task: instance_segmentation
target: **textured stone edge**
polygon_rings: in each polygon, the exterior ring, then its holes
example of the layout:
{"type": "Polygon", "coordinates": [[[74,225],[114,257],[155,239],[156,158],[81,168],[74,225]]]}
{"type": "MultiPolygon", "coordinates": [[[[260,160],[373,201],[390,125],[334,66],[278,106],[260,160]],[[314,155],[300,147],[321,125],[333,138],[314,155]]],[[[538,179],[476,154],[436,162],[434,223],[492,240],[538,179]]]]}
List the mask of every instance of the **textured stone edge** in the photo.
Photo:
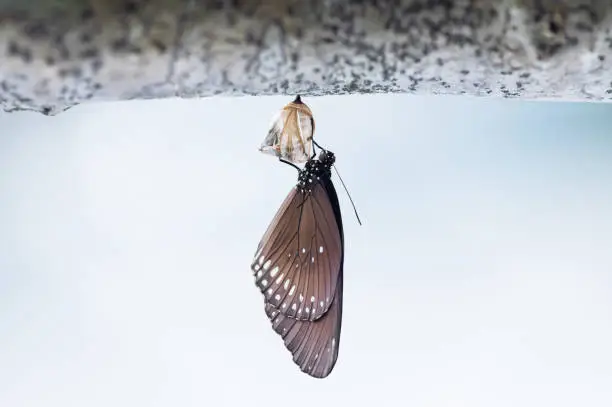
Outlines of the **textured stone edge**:
{"type": "Polygon", "coordinates": [[[545,100],[604,101],[612,100],[612,41],[610,13],[612,1],[465,0],[461,1],[421,0],[374,1],[226,0],[211,1],[173,0],[134,1],[120,0],[69,0],[20,2],[5,0],[0,3],[0,52],[4,51],[0,72],[0,101],[5,111],[30,110],[52,115],[89,100],[120,100],[179,97],[297,94],[312,96],[332,94],[375,93],[449,94],[545,100]]]}

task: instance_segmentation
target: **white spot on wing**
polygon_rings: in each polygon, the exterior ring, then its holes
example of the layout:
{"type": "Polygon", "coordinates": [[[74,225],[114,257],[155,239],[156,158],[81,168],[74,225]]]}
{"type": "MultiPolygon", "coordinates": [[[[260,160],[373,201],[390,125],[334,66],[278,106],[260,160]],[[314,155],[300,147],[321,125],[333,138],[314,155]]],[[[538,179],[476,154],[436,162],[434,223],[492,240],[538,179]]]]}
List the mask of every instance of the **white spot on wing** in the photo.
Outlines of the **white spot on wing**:
{"type": "MultiPolygon", "coordinates": [[[[275,277],[275,276],[278,272],[280,267],[276,266],[271,270],[270,275],[271,278],[275,277]]],[[[265,269],[265,264],[264,267],[265,269]]]]}
{"type": "Polygon", "coordinates": [[[319,253],[323,253],[324,249],[323,246],[320,246],[319,249],[319,253]]]}
{"type": "Polygon", "coordinates": [[[287,290],[290,283],[290,279],[286,279],[288,280],[285,280],[284,285],[284,289],[287,290]]]}
{"type": "Polygon", "coordinates": [[[259,263],[260,265],[263,264],[264,260],[265,259],[263,255],[259,258],[259,263]]]}
{"type": "Polygon", "coordinates": [[[289,294],[290,296],[293,295],[294,291],[295,291],[296,285],[292,285],[291,290],[290,288],[289,294]]]}
{"type": "Polygon", "coordinates": [[[279,283],[280,285],[284,277],[284,273],[280,273],[282,274],[277,278],[276,282],[277,286],[279,283]]]}
{"type": "Polygon", "coordinates": [[[261,284],[263,287],[267,286],[268,281],[265,279],[264,278],[261,282],[261,284]]]}

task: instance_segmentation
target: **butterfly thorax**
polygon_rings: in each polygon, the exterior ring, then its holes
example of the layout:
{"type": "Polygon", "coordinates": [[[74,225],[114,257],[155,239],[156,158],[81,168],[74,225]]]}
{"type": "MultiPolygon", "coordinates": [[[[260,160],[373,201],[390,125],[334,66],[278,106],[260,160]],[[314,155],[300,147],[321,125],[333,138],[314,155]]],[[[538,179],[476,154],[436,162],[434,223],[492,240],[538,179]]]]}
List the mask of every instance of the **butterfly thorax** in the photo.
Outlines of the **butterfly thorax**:
{"type": "Polygon", "coordinates": [[[335,161],[335,157],[333,153],[328,151],[322,151],[320,154],[318,159],[309,160],[305,165],[304,169],[299,172],[297,188],[301,192],[311,192],[313,183],[318,182],[322,177],[331,178],[331,168],[335,161]]]}

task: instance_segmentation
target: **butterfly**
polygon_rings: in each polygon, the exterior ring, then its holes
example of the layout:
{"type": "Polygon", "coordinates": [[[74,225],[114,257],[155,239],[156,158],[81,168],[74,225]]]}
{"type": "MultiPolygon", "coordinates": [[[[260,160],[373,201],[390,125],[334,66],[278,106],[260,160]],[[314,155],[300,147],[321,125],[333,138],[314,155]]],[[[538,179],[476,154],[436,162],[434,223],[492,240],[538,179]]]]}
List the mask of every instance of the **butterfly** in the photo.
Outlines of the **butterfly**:
{"type": "Polygon", "coordinates": [[[287,104],[281,110],[274,118],[268,133],[259,149],[263,153],[272,155],[277,157],[283,161],[296,164],[303,164],[312,158],[313,150],[313,137],[315,126],[312,112],[308,106],[302,102],[301,97],[298,95],[295,100],[287,104]]]}
{"type": "Polygon", "coordinates": [[[331,169],[335,161],[335,155],[330,151],[322,149],[317,160],[314,155],[306,162],[303,169],[298,168],[298,182],[290,191],[261,239],[251,265],[256,285],[264,296],[264,308],[275,332],[281,336],[285,346],[291,353],[294,361],[304,373],[316,378],[326,378],[333,370],[338,357],[342,319],[344,240],[342,218],[336,190],[331,179],[331,169]]]}

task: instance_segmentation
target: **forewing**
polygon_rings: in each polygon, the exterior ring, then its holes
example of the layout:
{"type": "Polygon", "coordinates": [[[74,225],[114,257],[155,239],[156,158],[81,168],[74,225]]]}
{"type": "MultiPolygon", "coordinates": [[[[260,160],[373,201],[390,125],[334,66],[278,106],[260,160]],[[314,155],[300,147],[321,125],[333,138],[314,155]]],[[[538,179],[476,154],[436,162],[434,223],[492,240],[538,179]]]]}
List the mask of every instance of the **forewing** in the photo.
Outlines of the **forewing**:
{"type": "Polygon", "coordinates": [[[316,378],[323,378],[328,376],[335,366],[338,357],[342,319],[342,292],[343,288],[342,271],[340,272],[332,305],[322,317],[315,321],[309,321],[297,320],[285,315],[276,307],[270,304],[265,304],[265,311],[272,324],[273,329],[282,337],[286,348],[293,354],[293,360],[300,368],[304,372],[316,378]]]}
{"type": "Polygon", "coordinates": [[[315,320],[323,316],[330,307],[334,298],[342,261],[342,238],[329,197],[323,185],[316,180],[309,191],[302,192],[296,188],[291,191],[281,206],[261,241],[251,267],[255,275],[256,284],[264,295],[266,302],[275,307],[282,315],[301,320],[315,320]]]}

